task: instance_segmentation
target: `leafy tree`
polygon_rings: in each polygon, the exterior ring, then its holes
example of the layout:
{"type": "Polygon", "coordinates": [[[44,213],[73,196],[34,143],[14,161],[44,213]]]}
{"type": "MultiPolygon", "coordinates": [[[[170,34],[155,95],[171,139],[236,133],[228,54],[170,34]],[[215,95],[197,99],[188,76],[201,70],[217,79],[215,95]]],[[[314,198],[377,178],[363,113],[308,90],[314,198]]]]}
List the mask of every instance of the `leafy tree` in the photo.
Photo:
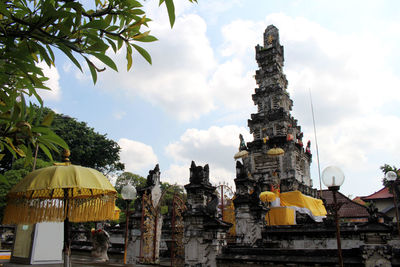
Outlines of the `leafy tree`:
{"type": "MultiPolygon", "coordinates": [[[[0,83],[5,89],[18,90],[28,90],[29,94],[40,98],[37,94],[35,88],[45,88],[44,83],[45,77],[37,63],[44,60],[49,67],[54,66],[55,58],[54,48],[64,53],[82,71],[81,65],[75,56],[80,55],[86,61],[95,83],[97,78],[97,73],[104,70],[95,65],[91,57],[96,58],[112,69],[118,70],[112,59],[105,54],[110,46],[115,53],[125,45],[126,51],[127,67],[128,71],[132,65],[132,53],[134,49],[151,64],[151,57],[144,49],[137,45],[137,42],[151,42],[158,39],[150,35],[148,30],[143,30],[143,26],[148,27],[147,23],[151,20],[146,15],[142,8],[141,0],[111,0],[105,1],[95,0],[93,9],[76,0],[6,0],[0,2],[0,54],[1,58],[0,73],[3,74],[0,83]]],[[[172,0],[160,0],[160,5],[165,3],[172,27],[175,20],[174,4],[172,0]]],[[[197,0],[188,0],[192,2],[197,0]]]]}
{"type": "Polygon", "coordinates": [[[58,151],[58,147],[60,146],[65,149],[68,149],[68,145],[56,134],[51,130],[50,126],[54,117],[54,112],[48,112],[44,117],[41,113],[41,110],[36,108],[32,105],[27,109],[23,96],[22,96],[20,101],[13,106],[9,111],[1,112],[1,100],[0,103],[0,171],[3,172],[11,167],[12,160],[18,156],[26,157],[25,164],[27,164],[32,161],[33,152],[36,154],[39,148],[51,161],[52,159],[52,155],[50,151],[58,151]]]}
{"type": "MultiPolygon", "coordinates": [[[[73,118],[62,114],[55,114],[54,121],[52,127],[55,133],[57,133],[69,146],[71,153],[69,158],[72,164],[75,164],[96,169],[100,171],[106,175],[118,171],[122,171],[124,168],[124,164],[120,162],[120,158],[119,154],[121,149],[115,141],[108,139],[106,134],[101,134],[97,132],[91,127],[90,127],[84,122],[80,122],[73,118]]],[[[62,160],[60,156],[55,158],[60,161],[62,160]]]]}
{"type": "Polygon", "coordinates": [[[170,184],[167,182],[162,182],[161,185],[161,189],[163,193],[163,197],[161,200],[161,213],[163,214],[167,214],[170,210],[172,208],[174,195],[175,196],[176,195],[182,199],[184,202],[186,199],[186,195],[183,187],[179,185],[175,184],[170,184]]]}
{"type": "MultiPolygon", "coordinates": [[[[70,159],[73,164],[80,165],[87,167],[94,168],[104,173],[105,175],[114,172],[124,170],[124,164],[120,162],[120,147],[115,141],[108,139],[106,134],[100,134],[90,127],[84,122],[80,122],[66,115],[54,113],[50,108],[40,108],[37,106],[33,106],[32,110],[34,114],[33,120],[42,121],[46,121],[47,117],[51,116],[53,123],[49,128],[60,140],[64,140],[66,145],[70,149],[71,153],[70,159]]],[[[58,153],[51,153],[48,155],[42,151],[37,156],[42,159],[49,158],[56,161],[62,161],[62,155],[58,153]]],[[[0,166],[4,169],[9,169],[13,160],[12,156],[9,156],[0,162],[0,166]]],[[[58,148],[54,148],[57,152],[58,148]]]]}
{"type": "MultiPolygon", "coordinates": [[[[55,136],[45,128],[34,129],[25,103],[24,96],[34,96],[42,107],[43,103],[37,89],[50,89],[45,86],[47,78],[37,64],[44,61],[49,67],[55,66],[55,50],[59,51],[64,54],[82,71],[82,66],[76,56],[81,56],[89,68],[94,84],[97,79],[97,74],[105,69],[95,65],[94,57],[112,69],[117,70],[116,63],[105,53],[111,48],[115,54],[124,47],[126,51],[127,69],[131,69],[133,51],[136,51],[151,64],[151,56],[136,42],[150,42],[158,40],[147,31],[143,29],[150,20],[142,9],[142,0],[94,0],[93,8],[88,7],[77,0],[2,0],[0,4],[0,161],[6,150],[15,156],[23,156],[32,157],[32,147],[40,147],[45,154],[49,155],[54,146],[55,136]],[[16,132],[19,137],[13,136],[16,132]]],[[[159,4],[166,4],[170,22],[172,28],[175,20],[174,0],[160,0],[159,4]]],[[[64,146],[66,144],[57,140],[57,145],[64,146]]],[[[47,126],[48,121],[35,126],[47,126]]],[[[193,3],[197,0],[187,0],[193,3]]]]}

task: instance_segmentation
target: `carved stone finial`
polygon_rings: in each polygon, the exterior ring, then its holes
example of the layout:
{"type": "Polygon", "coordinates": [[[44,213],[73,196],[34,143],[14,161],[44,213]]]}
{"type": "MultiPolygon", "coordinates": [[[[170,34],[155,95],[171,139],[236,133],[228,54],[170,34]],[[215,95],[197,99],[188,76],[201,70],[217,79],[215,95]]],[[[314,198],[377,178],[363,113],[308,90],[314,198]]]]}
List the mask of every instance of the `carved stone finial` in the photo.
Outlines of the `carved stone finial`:
{"type": "Polygon", "coordinates": [[[204,167],[200,166],[196,166],[196,165],[193,160],[190,168],[190,183],[197,184],[208,184],[209,182],[209,167],[207,163],[204,167]]]}
{"type": "Polygon", "coordinates": [[[278,46],[280,45],[279,38],[279,30],[273,25],[269,25],[266,29],[264,33],[264,47],[266,48],[274,46],[278,46]]]}

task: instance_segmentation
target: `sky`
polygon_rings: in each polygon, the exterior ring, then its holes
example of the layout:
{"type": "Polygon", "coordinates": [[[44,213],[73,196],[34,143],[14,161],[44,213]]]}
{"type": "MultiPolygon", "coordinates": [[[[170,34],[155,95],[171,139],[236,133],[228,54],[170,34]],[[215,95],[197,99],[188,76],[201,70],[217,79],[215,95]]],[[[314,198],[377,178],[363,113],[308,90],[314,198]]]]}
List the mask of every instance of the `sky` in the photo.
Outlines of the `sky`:
{"type": "Polygon", "coordinates": [[[400,96],[400,1],[357,1],[293,0],[281,1],[259,0],[198,0],[198,4],[191,4],[185,0],[176,0],[176,21],[174,27],[170,28],[165,6],[158,7],[158,0],[145,1],[145,10],[152,21],[148,26],[159,41],[143,45],[152,56],[152,66],[136,54],[131,71],[127,72],[124,52],[111,55],[118,64],[119,72],[108,70],[101,73],[95,86],[86,67],[83,74],[63,56],[56,58],[56,68],[46,69],[52,91],[42,93],[45,105],[56,111],[86,122],[98,132],[117,142],[121,148],[121,161],[125,163],[126,170],[146,177],[149,171],[159,162],[162,182],[189,184],[189,169],[192,159],[199,165],[210,164],[210,181],[215,185],[226,183],[234,187],[235,163],[233,156],[239,148],[239,132],[247,142],[252,141],[247,124],[250,114],[257,112],[251,97],[257,86],[253,76],[257,69],[254,46],[263,44],[262,36],[267,26],[273,24],[279,29],[281,42],[285,52],[284,72],[289,82],[288,91],[294,103],[292,114],[298,121],[304,133],[303,141],[311,140],[313,156],[311,171],[314,187],[319,189],[319,179],[310,101],[311,92],[314,109],[321,171],[328,166],[335,165],[342,169],[346,177],[341,192],[352,197],[369,195],[381,189],[383,175],[379,167],[386,164],[399,166],[400,96]]]}

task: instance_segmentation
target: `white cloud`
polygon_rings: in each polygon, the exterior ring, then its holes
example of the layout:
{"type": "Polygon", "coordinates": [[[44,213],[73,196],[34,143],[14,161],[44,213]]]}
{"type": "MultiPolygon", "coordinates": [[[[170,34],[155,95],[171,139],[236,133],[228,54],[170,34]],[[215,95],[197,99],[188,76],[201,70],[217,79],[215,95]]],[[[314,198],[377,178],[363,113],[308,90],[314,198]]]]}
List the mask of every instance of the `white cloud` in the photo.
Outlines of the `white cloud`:
{"type": "Polygon", "coordinates": [[[377,38],[377,34],[373,32],[349,35],[342,35],[331,31],[303,18],[293,18],[280,14],[267,16],[267,25],[272,23],[278,27],[280,31],[281,42],[285,48],[286,65],[285,70],[289,83],[289,91],[294,102],[294,115],[299,121],[307,135],[312,135],[312,124],[308,89],[312,89],[312,94],[317,123],[321,163],[322,168],[332,164],[340,166],[347,171],[350,177],[345,188],[353,194],[367,194],[372,183],[377,189],[380,185],[379,166],[387,162],[396,162],[395,152],[400,148],[394,132],[398,131],[400,118],[387,113],[387,106],[389,102],[391,106],[400,104],[400,79],[394,75],[388,64],[392,51],[382,48],[387,46],[384,38],[377,38]],[[389,126],[395,128],[393,132],[388,130],[389,126]]]}
{"type": "Polygon", "coordinates": [[[137,141],[131,140],[124,138],[120,138],[118,143],[121,148],[121,152],[120,154],[121,160],[125,165],[125,170],[131,172],[143,175],[145,175],[149,169],[152,169],[158,163],[158,159],[151,146],[145,144],[137,141]]]}
{"type": "MultiPolygon", "coordinates": [[[[163,182],[167,182],[171,184],[185,185],[189,183],[190,175],[190,167],[191,161],[187,161],[187,164],[181,164],[183,165],[175,164],[171,164],[168,170],[161,174],[161,179],[163,182]]],[[[213,167],[215,166],[209,164],[210,168],[210,183],[214,186],[224,183],[234,188],[234,183],[233,178],[234,180],[236,174],[235,172],[235,168],[229,168],[232,170],[226,170],[228,169],[217,167],[213,167]]],[[[203,166],[207,163],[201,163],[195,162],[197,166],[203,166]]]]}
{"type": "Polygon", "coordinates": [[[120,71],[118,74],[108,71],[99,77],[107,90],[123,91],[126,96],[131,98],[139,96],[156,106],[161,108],[178,119],[187,121],[191,119],[195,119],[209,112],[215,108],[212,93],[207,83],[210,76],[216,65],[213,53],[206,35],[206,22],[197,15],[186,15],[177,18],[173,29],[164,21],[151,23],[152,33],[160,40],[154,43],[143,45],[152,56],[154,64],[150,65],[138,56],[134,60],[134,67],[129,73],[125,71],[126,63],[124,53],[119,53],[117,59],[120,71]]]}
{"type": "Polygon", "coordinates": [[[44,84],[52,90],[41,90],[39,91],[39,95],[41,96],[44,101],[56,101],[60,100],[61,96],[61,88],[59,82],[60,77],[58,71],[56,67],[49,68],[47,64],[44,62],[40,62],[37,66],[41,67],[43,72],[45,76],[49,78],[44,84]]]}
{"type": "Polygon", "coordinates": [[[239,134],[242,133],[246,141],[251,141],[252,138],[247,129],[233,125],[221,127],[213,126],[206,130],[190,129],[186,130],[179,140],[168,145],[165,150],[167,155],[173,159],[176,163],[172,165],[166,172],[165,176],[172,180],[176,179],[180,182],[182,181],[188,183],[189,175],[189,169],[191,161],[195,161],[196,165],[202,165],[209,164],[210,168],[210,179],[215,185],[223,181],[233,184],[233,180],[235,177],[235,162],[233,158],[234,154],[238,151],[239,143],[239,134]]]}
{"type": "Polygon", "coordinates": [[[215,72],[211,81],[210,82],[210,86],[217,101],[222,103],[224,107],[233,110],[239,110],[244,108],[248,109],[253,105],[251,96],[252,92],[251,88],[255,88],[256,84],[253,76],[253,72],[247,71],[242,62],[236,58],[235,59],[220,64],[215,72]]]}
{"type": "Polygon", "coordinates": [[[254,47],[258,44],[262,44],[262,34],[265,29],[265,23],[246,20],[236,20],[222,27],[221,31],[224,41],[220,49],[220,53],[225,57],[229,57],[231,56],[238,57],[249,62],[254,62],[254,57],[249,57],[250,52],[254,54],[254,47]]]}
{"type": "MultiPolygon", "coordinates": [[[[289,83],[289,91],[294,102],[293,113],[308,136],[312,136],[312,124],[308,89],[312,89],[317,122],[322,167],[326,164],[332,163],[343,166],[354,177],[350,183],[354,185],[363,181],[376,179],[374,169],[378,170],[381,163],[376,161],[375,155],[383,152],[382,147],[388,147],[384,156],[388,162],[395,162],[395,153],[399,147],[393,132],[388,133],[388,125],[398,125],[399,117],[386,115],[387,106],[389,101],[391,106],[398,105],[400,101],[400,80],[387,65],[392,52],[385,43],[384,38],[378,38],[374,32],[349,35],[335,33],[305,18],[292,18],[280,13],[268,16],[264,21],[235,21],[224,27],[222,31],[224,42],[220,49],[224,62],[217,65],[209,83],[213,92],[211,96],[215,98],[227,108],[240,112],[241,108],[250,106],[252,90],[251,71],[245,63],[254,58],[254,46],[258,43],[262,45],[261,37],[267,25],[274,24],[280,29],[281,43],[285,48],[285,70],[289,83]],[[365,178],[366,168],[371,171],[365,178]]],[[[168,146],[167,150],[175,160],[189,164],[190,159],[196,159],[200,164],[206,163],[229,172],[234,169],[228,162],[235,150],[233,145],[229,153],[223,152],[230,150],[220,143],[218,137],[210,138],[213,127],[206,131],[193,129],[187,130],[180,140],[168,146]]]]}
{"type": "Polygon", "coordinates": [[[126,112],[124,111],[116,111],[113,113],[113,117],[117,120],[119,120],[123,119],[123,118],[126,114],[126,112]]]}

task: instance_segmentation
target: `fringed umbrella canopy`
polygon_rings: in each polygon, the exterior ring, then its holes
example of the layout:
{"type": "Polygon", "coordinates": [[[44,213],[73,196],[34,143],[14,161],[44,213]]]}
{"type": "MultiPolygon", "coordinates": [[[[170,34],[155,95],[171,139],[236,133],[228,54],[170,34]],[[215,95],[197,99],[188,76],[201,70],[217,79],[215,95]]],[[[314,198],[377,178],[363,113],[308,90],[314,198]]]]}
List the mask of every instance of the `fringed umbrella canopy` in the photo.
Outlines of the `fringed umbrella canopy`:
{"type": "Polygon", "coordinates": [[[237,160],[237,159],[247,157],[249,153],[247,152],[249,151],[243,150],[242,150],[238,152],[234,155],[234,159],[237,160]]]}
{"type": "Polygon", "coordinates": [[[30,224],[47,221],[62,222],[67,219],[72,222],[79,222],[112,220],[115,216],[115,207],[116,191],[107,178],[98,171],[93,169],[75,165],[65,165],[63,166],[53,166],[36,170],[30,173],[11,190],[7,196],[8,200],[3,221],[6,224],[30,224]]]}
{"type": "Polygon", "coordinates": [[[277,147],[273,147],[275,148],[272,148],[267,151],[267,155],[270,156],[271,156],[273,157],[282,155],[286,152],[281,148],[277,147]]]}

